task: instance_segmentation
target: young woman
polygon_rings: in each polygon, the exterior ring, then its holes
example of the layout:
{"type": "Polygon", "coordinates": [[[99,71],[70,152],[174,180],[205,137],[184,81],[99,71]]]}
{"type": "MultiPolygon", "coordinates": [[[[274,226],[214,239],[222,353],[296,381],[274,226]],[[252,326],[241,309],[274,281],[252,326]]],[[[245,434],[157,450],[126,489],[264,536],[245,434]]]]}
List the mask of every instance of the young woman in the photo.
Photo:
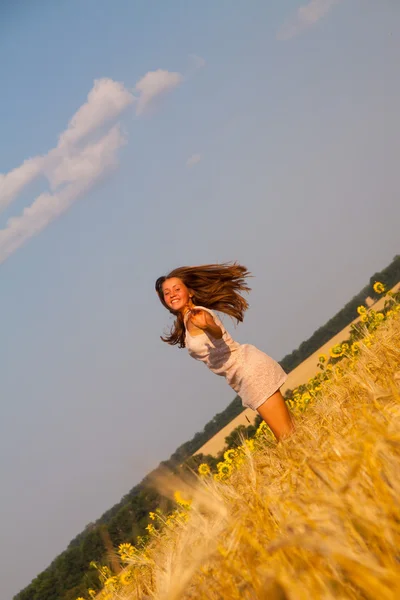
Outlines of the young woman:
{"type": "Polygon", "coordinates": [[[224,263],[190,267],[181,267],[157,279],[155,287],[162,304],[176,317],[173,327],[167,336],[160,338],[165,342],[182,348],[186,347],[192,357],[203,362],[212,371],[218,375],[224,376],[229,384],[241,398],[243,406],[256,410],[269,426],[278,440],[290,433],[294,427],[280,388],[288,377],[278,363],[252,345],[238,343],[233,340],[213,310],[219,311],[230,316],[238,321],[242,321],[248,304],[240,292],[250,291],[245,279],[251,275],[245,267],[235,263],[224,263]]]}

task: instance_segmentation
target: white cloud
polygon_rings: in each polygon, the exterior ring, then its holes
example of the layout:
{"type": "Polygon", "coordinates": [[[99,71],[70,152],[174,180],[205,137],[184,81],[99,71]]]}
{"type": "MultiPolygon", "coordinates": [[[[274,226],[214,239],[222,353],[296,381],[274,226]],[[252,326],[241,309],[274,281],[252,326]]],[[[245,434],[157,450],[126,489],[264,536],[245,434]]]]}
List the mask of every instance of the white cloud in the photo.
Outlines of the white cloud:
{"type": "Polygon", "coordinates": [[[277,35],[277,39],[282,40],[289,40],[315,24],[322,18],[332,9],[334,5],[338,4],[342,0],[310,0],[307,4],[300,6],[296,13],[280,30],[277,35]]]}
{"type": "Polygon", "coordinates": [[[190,168],[199,163],[201,159],[201,155],[199,154],[194,154],[188,158],[186,162],[186,166],[189,168],[190,168]]]}
{"type": "Polygon", "coordinates": [[[195,54],[189,54],[189,58],[192,64],[195,69],[200,69],[205,67],[206,63],[205,59],[195,54]]]}
{"type": "Polygon", "coordinates": [[[183,76],[177,72],[171,72],[161,69],[154,71],[150,71],[137,82],[135,89],[139,94],[139,96],[136,107],[136,113],[139,115],[143,113],[155,100],[159,96],[163,95],[179,85],[183,80],[183,76]]]}
{"type": "Polygon", "coordinates": [[[55,178],[58,185],[63,182],[69,183],[54,194],[44,193],[38,196],[30,206],[24,209],[22,215],[10,218],[5,228],[0,231],[0,263],[4,262],[10,255],[32,237],[40,232],[55,219],[68,209],[72,204],[98,182],[105,173],[116,164],[116,152],[123,145],[125,141],[120,132],[119,127],[115,126],[105,135],[96,142],[75,153],[73,157],[60,163],[55,172],[55,178]]]}
{"type": "Polygon", "coordinates": [[[0,212],[8,206],[22,189],[36,178],[41,172],[43,164],[43,157],[38,156],[27,160],[20,166],[5,174],[0,174],[0,212]]]}
{"type": "Polygon", "coordinates": [[[128,91],[122,83],[107,78],[103,78],[94,81],[94,85],[87,97],[87,102],[79,108],[70,121],[67,130],[60,135],[58,147],[61,148],[67,145],[76,144],[89,134],[107,122],[115,118],[135,100],[134,96],[128,91]]]}
{"type": "Polygon", "coordinates": [[[65,183],[69,183],[90,178],[97,176],[97,170],[99,165],[106,165],[112,156],[109,152],[122,145],[122,137],[118,126],[114,126],[111,130],[98,141],[87,145],[82,149],[73,149],[68,154],[64,154],[56,165],[47,173],[47,175],[53,190],[65,183]],[[110,149],[106,146],[110,143],[110,149]]]}
{"type": "Polygon", "coordinates": [[[155,99],[180,84],[183,79],[182,74],[161,70],[146,73],[137,83],[135,89],[139,94],[138,99],[121,83],[105,78],[96,80],[85,102],[72,117],[67,128],[59,137],[57,146],[44,155],[31,158],[23,162],[20,166],[5,174],[0,174],[0,211],[10,204],[21,191],[39,175],[46,177],[49,183],[51,192],[41,193],[20,216],[10,218],[4,229],[0,230],[0,264],[31,237],[40,232],[96,183],[117,163],[117,151],[125,142],[118,126],[113,126],[97,141],[84,140],[107,123],[115,119],[127,108],[136,102],[137,106],[137,114],[141,114],[155,99]]]}
{"type": "Polygon", "coordinates": [[[36,156],[25,161],[20,166],[5,174],[0,174],[0,211],[7,207],[22,190],[38,176],[42,174],[48,178],[53,187],[58,185],[60,169],[60,164],[67,161],[70,157],[70,153],[74,151],[75,145],[106,122],[117,117],[126,107],[134,101],[134,97],[122,84],[109,79],[95,80],[93,89],[89,92],[87,102],[81,106],[72,118],[66,130],[60,135],[58,146],[42,156],[36,156]]]}

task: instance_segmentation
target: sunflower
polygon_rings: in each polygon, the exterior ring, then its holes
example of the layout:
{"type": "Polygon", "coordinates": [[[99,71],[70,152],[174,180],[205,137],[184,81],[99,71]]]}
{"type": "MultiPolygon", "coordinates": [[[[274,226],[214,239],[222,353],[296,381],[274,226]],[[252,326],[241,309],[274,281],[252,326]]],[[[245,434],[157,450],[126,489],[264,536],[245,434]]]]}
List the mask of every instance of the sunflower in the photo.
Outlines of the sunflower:
{"type": "Polygon", "coordinates": [[[217,466],[219,475],[224,477],[228,477],[231,475],[233,468],[231,464],[229,463],[224,462],[220,462],[217,466]]]}
{"type": "Polygon", "coordinates": [[[246,439],[245,441],[245,445],[250,452],[253,452],[255,450],[255,446],[254,441],[253,439],[246,439]]]}
{"type": "Polygon", "coordinates": [[[207,463],[203,463],[199,465],[198,470],[199,475],[204,477],[210,474],[211,470],[208,464],[207,463]]]}
{"type": "Polygon", "coordinates": [[[122,572],[119,577],[119,580],[122,585],[129,585],[133,580],[133,570],[131,569],[127,569],[122,572]]]}
{"type": "Polygon", "coordinates": [[[118,582],[118,578],[115,576],[109,576],[104,582],[104,587],[115,587],[118,582]]]}
{"type": "Polygon", "coordinates": [[[357,307],[357,311],[359,315],[363,315],[367,313],[367,311],[366,307],[361,305],[362,306],[357,307]]]}
{"type": "Polygon", "coordinates": [[[184,508],[189,509],[191,504],[191,502],[184,499],[179,491],[176,491],[174,494],[174,498],[177,504],[178,504],[184,508]]]}
{"type": "Polygon", "coordinates": [[[386,290],[386,288],[384,284],[380,282],[375,282],[373,286],[373,288],[376,293],[381,294],[385,292],[386,290]]]}
{"type": "Polygon", "coordinates": [[[340,378],[344,375],[344,372],[342,368],[338,365],[335,368],[335,372],[337,377],[340,378]]]}
{"type": "MultiPolygon", "coordinates": [[[[268,427],[265,421],[262,421],[259,426],[257,430],[256,435],[259,436],[264,435],[267,431],[268,427]]],[[[289,403],[293,401],[289,400],[288,403],[289,403]]]]}
{"type": "Polygon", "coordinates": [[[229,463],[232,463],[236,455],[236,451],[232,448],[225,451],[224,456],[224,460],[229,463]]]}
{"type": "Polygon", "coordinates": [[[341,344],[337,344],[330,349],[330,353],[331,357],[336,358],[337,358],[343,355],[342,345],[341,344]]]}
{"type": "Polygon", "coordinates": [[[367,336],[363,341],[365,345],[369,348],[372,346],[372,336],[367,336]]]}
{"type": "MultiPolygon", "coordinates": [[[[118,549],[118,553],[123,561],[126,561],[133,557],[135,553],[135,548],[132,544],[128,543],[123,543],[119,545],[118,549]]],[[[152,513],[150,513],[150,519],[152,513]]]]}

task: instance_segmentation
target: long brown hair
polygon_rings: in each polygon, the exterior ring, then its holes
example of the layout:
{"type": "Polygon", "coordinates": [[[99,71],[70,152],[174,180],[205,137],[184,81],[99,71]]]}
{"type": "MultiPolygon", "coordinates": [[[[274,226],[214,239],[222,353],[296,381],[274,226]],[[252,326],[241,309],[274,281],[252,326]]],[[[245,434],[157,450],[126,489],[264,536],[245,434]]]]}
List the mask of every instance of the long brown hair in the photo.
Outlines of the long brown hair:
{"type": "Polygon", "coordinates": [[[176,313],[165,303],[163,294],[162,285],[166,280],[174,277],[180,279],[189,290],[194,294],[192,298],[193,304],[225,313],[238,321],[243,321],[244,313],[249,305],[239,292],[249,292],[251,288],[246,284],[246,278],[251,276],[246,267],[233,262],[229,263],[213,264],[189,267],[185,266],[174,269],[167,275],[158,278],[155,284],[155,288],[162,304],[176,317],[174,324],[166,337],[160,337],[163,341],[173,345],[177,345],[181,348],[185,348],[185,328],[183,318],[180,312],[176,313]]]}

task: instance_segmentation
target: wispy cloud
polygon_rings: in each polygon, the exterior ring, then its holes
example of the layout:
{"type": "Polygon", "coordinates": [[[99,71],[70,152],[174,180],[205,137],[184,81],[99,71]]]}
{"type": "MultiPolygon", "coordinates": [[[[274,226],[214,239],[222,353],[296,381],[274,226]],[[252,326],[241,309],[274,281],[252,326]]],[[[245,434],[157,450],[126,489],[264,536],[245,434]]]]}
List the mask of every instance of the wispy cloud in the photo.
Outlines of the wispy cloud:
{"type": "Polygon", "coordinates": [[[42,171],[43,158],[40,156],[26,160],[18,167],[5,174],[0,174],[0,212],[6,208],[22,190],[27,185],[33,181],[42,171]]]}
{"type": "Polygon", "coordinates": [[[189,168],[191,168],[195,165],[199,163],[201,159],[202,158],[200,154],[193,154],[188,158],[186,162],[186,166],[189,168]]]}
{"type": "Polygon", "coordinates": [[[136,106],[136,113],[139,115],[143,113],[158,97],[167,93],[180,84],[183,80],[183,76],[177,72],[170,72],[159,68],[158,70],[149,72],[137,82],[135,89],[139,94],[138,100],[136,106]]]}
{"type": "Polygon", "coordinates": [[[92,90],[88,94],[87,101],[79,108],[70,121],[67,130],[61,134],[59,139],[58,148],[62,148],[68,145],[75,144],[107,122],[119,116],[121,112],[134,102],[135,98],[125,87],[122,83],[106,78],[95,80],[92,90]]]}
{"type": "Polygon", "coordinates": [[[137,97],[121,83],[107,78],[96,80],[84,104],[75,112],[66,129],[59,137],[57,146],[44,155],[27,159],[18,167],[5,174],[0,174],[0,212],[8,206],[28,184],[41,175],[47,178],[50,190],[41,194],[18,216],[9,218],[5,227],[0,232],[0,264],[32,237],[41,231],[66,210],[117,165],[117,152],[126,142],[118,124],[111,125],[130,105],[136,105],[136,114],[142,114],[157,98],[178,85],[184,79],[181,74],[160,70],[149,72],[136,83],[137,97]],[[95,135],[110,122],[109,129],[96,139],[95,135]]]}
{"type": "Polygon", "coordinates": [[[206,63],[206,62],[204,58],[195,54],[189,54],[189,59],[192,65],[195,69],[200,69],[205,67],[206,63]]]}
{"type": "Polygon", "coordinates": [[[311,27],[321,19],[337,4],[342,0],[311,0],[306,4],[300,6],[295,15],[289,19],[277,33],[277,39],[282,40],[288,40],[300,34],[305,30],[311,27]]]}
{"type": "Polygon", "coordinates": [[[0,231],[0,263],[5,261],[9,256],[29,239],[40,232],[56,218],[64,212],[96,183],[111,168],[116,165],[116,151],[125,142],[117,125],[96,142],[75,153],[73,157],[63,161],[58,167],[56,171],[57,184],[68,181],[69,183],[53,194],[46,192],[39,195],[29,207],[25,208],[21,216],[9,218],[6,228],[0,231]]]}

